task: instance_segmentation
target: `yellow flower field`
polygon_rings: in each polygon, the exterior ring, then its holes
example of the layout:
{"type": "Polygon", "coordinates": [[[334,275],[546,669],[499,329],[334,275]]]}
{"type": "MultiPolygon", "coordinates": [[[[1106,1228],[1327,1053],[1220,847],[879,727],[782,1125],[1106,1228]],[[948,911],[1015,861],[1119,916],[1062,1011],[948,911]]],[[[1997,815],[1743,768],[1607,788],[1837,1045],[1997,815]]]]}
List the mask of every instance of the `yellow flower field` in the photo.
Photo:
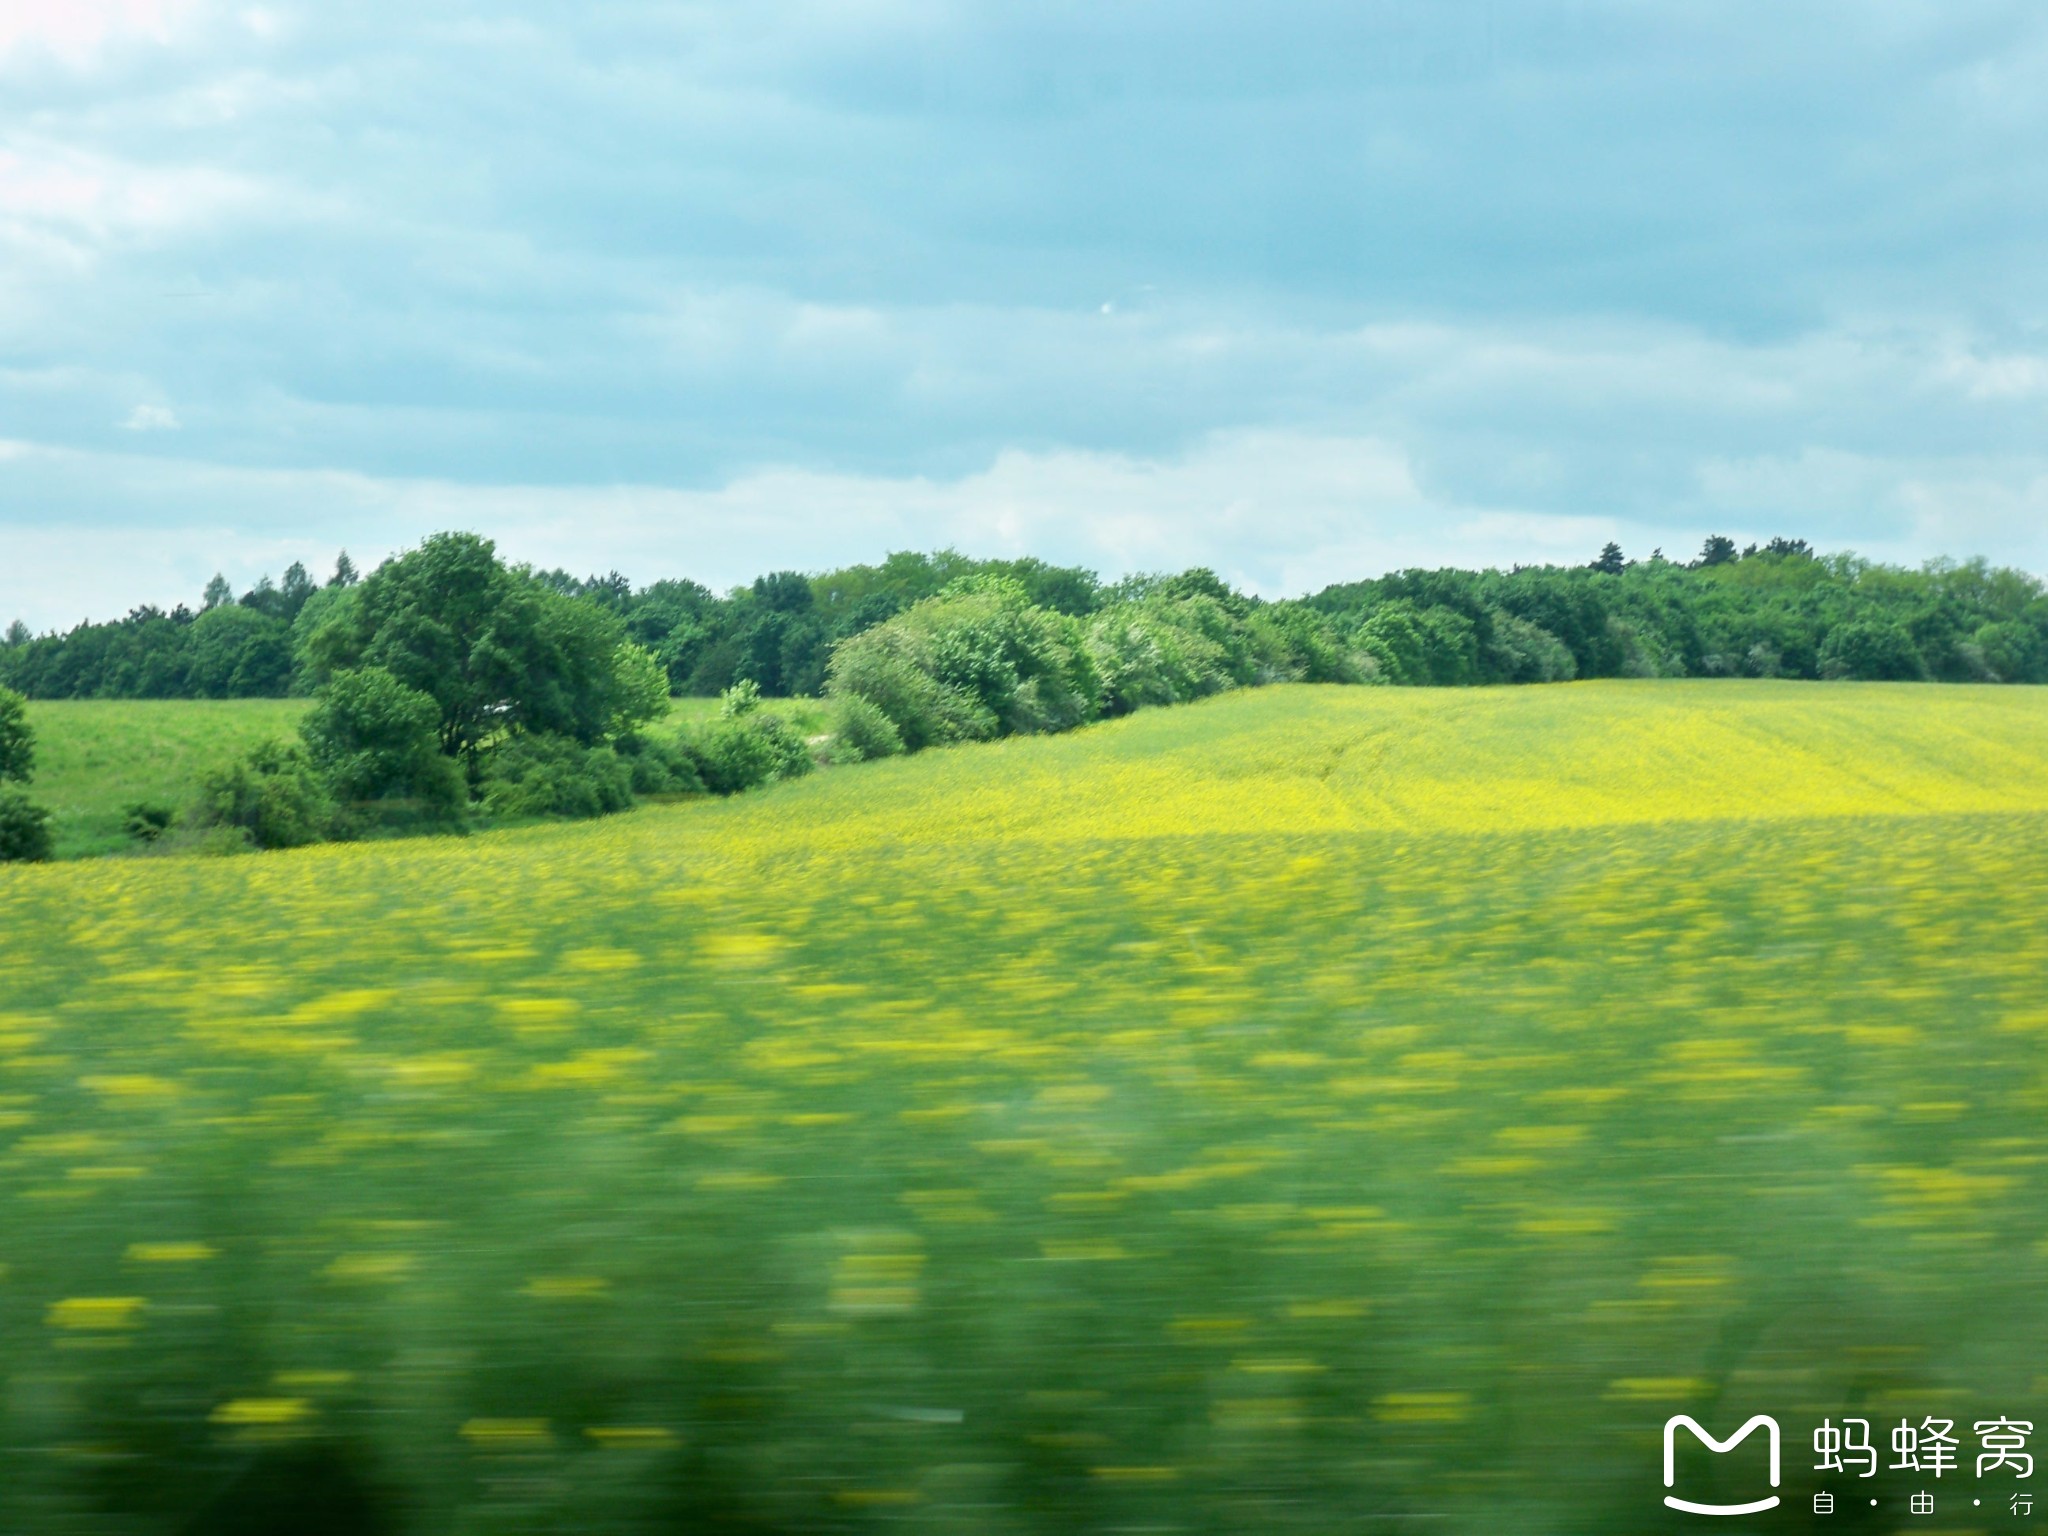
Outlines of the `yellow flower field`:
{"type": "Polygon", "coordinates": [[[1658,1431],[1669,1414],[1784,1420],[1788,1507],[1811,1476],[1800,1436],[1825,1415],[2041,1418],[2048,1275],[2048,699],[2034,690],[1720,683],[1596,683],[1480,691],[1272,688],[1075,732],[864,765],[724,802],[655,807],[598,824],[221,860],[127,860],[0,871],[0,1530],[27,1532],[258,1530],[251,1514],[314,1498],[349,1530],[536,1531],[1641,1531],[1661,1528],[1658,1431]]]}

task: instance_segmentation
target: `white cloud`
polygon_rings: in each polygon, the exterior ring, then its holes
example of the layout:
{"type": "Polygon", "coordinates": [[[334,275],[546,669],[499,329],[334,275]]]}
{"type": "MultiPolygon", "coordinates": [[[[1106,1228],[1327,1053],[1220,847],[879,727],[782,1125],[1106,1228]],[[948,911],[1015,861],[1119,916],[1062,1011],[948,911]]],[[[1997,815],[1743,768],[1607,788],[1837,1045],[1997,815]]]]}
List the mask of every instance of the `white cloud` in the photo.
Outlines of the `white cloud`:
{"type": "Polygon", "coordinates": [[[508,557],[582,572],[617,567],[641,582],[679,574],[722,587],[777,567],[817,568],[879,558],[887,549],[956,546],[980,555],[1033,555],[1115,573],[1210,564],[1230,580],[1275,596],[1410,563],[1532,560],[1600,541],[1612,523],[1433,505],[1397,445],[1369,438],[1249,431],[1214,434],[1180,455],[1152,458],[1075,451],[1003,452],[983,470],[949,480],[764,469],[720,487],[472,485],[335,472],[234,469],[142,455],[91,454],[19,444],[0,456],[0,500],[22,504],[44,486],[89,482],[141,515],[115,538],[103,526],[0,528],[11,558],[0,562],[0,612],[25,614],[38,627],[121,610],[134,602],[187,600],[216,565],[240,583],[295,558],[322,569],[340,545],[369,561],[441,528],[469,528],[496,538],[508,557]],[[153,499],[216,510],[184,530],[162,527],[146,511],[153,499]]]}
{"type": "Polygon", "coordinates": [[[1793,454],[1707,462],[1700,467],[1701,501],[1717,510],[1728,531],[1746,538],[1775,532],[1806,533],[1817,523],[1854,534],[1815,540],[1825,549],[1849,546],[1867,557],[1910,563],[1940,555],[1963,558],[1995,550],[1995,562],[2048,573],[2048,456],[1962,456],[1954,458],[1809,449],[1793,454]]]}
{"type": "Polygon", "coordinates": [[[1939,381],[1961,389],[1971,400],[1988,401],[2048,394],[2048,356],[2021,352],[1978,352],[1956,345],[1941,358],[1934,371],[1939,381]]]}
{"type": "Polygon", "coordinates": [[[95,65],[109,47],[133,41],[169,44],[199,9],[196,0],[0,0],[0,67],[16,58],[44,51],[76,69],[95,65]]]}
{"type": "Polygon", "coordinates": [[[264,189],[249,177],[207,166],[151,166],[66,147],[18,141],[0,146],[0,237],[25,245],[36,234],[64,240],[149,242],[186,229],[208,225],[231,213],[256,207],[265,201],[264,189]]]}
{"type": "Polygon", "coordinates": [[[447,524],[498,530],[522,558],[723,580],[948,541],[1122,568],[1207,562],[1268,592],[1404,564],[1587,558],[1606,538],[1683,553],[1707,532],[1795,536],[1909,559],[1943,551],[2044,565],[2040,430],[2048,386],[2039,141],[2048,21],[2007,5],[1830,6],[1764,34],[1696,8],[1497,6],[1476,54],[1469,18],[1304,0],[1271,17],[1234,6],[1008,8],[946,0],[772,0],[736,6],[302,6],[286,0],[0,0],[0,335],[0,415],[12,433],[77,450],[0,449],[0,607],[40,599],[14,519],[43,518],[61,566],[69,516],[158,527],[77,593],[96,610],[192,586],[166,551],[254,576],[287,545],[309,560],[344,542],[365,556],[447,524]]]}
{"type": "Polygon", "coordinates": [[[122,424],[124,430],[139,432],[177,430],[181,424],[174,411],[169,407],[146,403],[136,405],[122,424]]]}
{"type": "MultiPolygon", "coordinates": [[[[1711,531],[1747,542],[1782,533],[1900,563],[1989,552],[1999,561],[2048,572],[2048,457],[1944,458],[1821,449],[1699,461],[1693,488],[1653,515],[1565,512],[1467,493],[1425,474],[1403,440],[1379,434],[1242,429],[1210,433],[1181,451],[1150,455],[1068,449],[1000,451],[980,469],[950,478],[765,467],[716,486],[484,484],[326,469],[257,469],[142,453],[102,453],[0,441],[0,506],[41,508],[36,526],[0,526],[0,622],[18,613],[40,626],[125,610],[132,602],[189,600],[216,567],[242,585],[295,559],[324,570],[342,545],[365,564],[440,529],[467,528],[497,539],[508,558],[584,572],[618,568],[639,582],[684,575],[720,589],[774,568],[816,569],[878,558],[889,549],[952,546],[980,555],[1030,555],[1114,574],[1206,564],[1245,589],[1280,597],[1409,566],[1579,563],[1614,538],[1633,556],[1659,546],[1682,558],[1711,531]]],[[[177,425],[168,407],[141,405],[125,424],[139,433],[177,425]]]]}

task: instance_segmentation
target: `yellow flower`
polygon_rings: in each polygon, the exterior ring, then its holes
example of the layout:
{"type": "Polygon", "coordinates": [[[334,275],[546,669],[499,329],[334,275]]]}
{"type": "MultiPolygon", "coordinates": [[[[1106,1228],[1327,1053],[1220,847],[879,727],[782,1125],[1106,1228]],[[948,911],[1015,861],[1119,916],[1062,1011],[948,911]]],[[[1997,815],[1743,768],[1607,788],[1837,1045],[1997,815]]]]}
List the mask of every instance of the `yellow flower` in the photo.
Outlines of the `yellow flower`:
{"type": "Polygon", "coordinates": [[[62,1300],[50,1305],[46,1319],[48,1326],[67,1331],[111,1331],[132,1329],[137,1326],[148,1302],[142,1297],[82,1297],[62,1300]]]}

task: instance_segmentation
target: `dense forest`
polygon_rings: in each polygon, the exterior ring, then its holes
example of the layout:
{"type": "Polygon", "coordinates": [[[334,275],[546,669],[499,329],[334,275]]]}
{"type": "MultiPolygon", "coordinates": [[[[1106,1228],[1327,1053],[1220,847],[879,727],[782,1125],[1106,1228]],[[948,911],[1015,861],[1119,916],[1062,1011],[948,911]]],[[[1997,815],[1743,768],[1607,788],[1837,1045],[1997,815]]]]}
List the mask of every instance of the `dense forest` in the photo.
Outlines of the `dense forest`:
{"type": "MultiPolygon", "coordinates": [[[[691,580],[665,579],[637,589],[621,574],[577,578],[562,570],[522,572],[543,589],[605,611],[658,660],[674,693],[710,696],[747,681],[768,697],[824,694],[838,646],[945,594],[999,586],[1033,611],[1070,622],[1112,686],[1105,709],[1208,691],[1267,671],[1340,680],[1455,686],[1613,676],[1733,676],[2001,682],[2048,682],[2048,599],[2040,580],[2020,571],[1938,560],[1916,570],[1814,552],[1800,539],[1741,549],[1717,536],[1693,560],[1628,559],[1612,544],[1585,567],[1410,571],[1331,587],[1306,599],[1267,603],[1233,592],[1206,570],[1104,583],[1092,572],[1040,562],[904,552],[818,575],[779,571],[721,595],[691,580]]],[[[124,618],[33,638],[17,621],[0,645],[0,683],[33,698],[219,698],[311,692],[304,643],[359,575],[345,554],[323,584],[297,565],[237,597],[222,577],[209,584],[198,609],[138,607],[124,618]]]]}

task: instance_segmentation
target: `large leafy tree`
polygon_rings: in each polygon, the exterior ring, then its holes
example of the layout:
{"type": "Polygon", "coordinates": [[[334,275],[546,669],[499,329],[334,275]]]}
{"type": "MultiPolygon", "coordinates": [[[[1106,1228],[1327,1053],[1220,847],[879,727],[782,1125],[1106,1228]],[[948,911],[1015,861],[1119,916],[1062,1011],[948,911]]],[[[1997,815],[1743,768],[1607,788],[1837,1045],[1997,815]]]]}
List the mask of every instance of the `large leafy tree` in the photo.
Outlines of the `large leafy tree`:
{"type": "Polygon", "coordinates": [[[465,533],[443,533],[387,563],[354,587],[339,590],[303,643],[306,675],[318,686],[345,669],[376,668],[435,702],[440,750],[475,764],[483,747],[498,737],[523,733],[563,735],[589,745],[603,740],[654,712],[620,618],[598,606],[556,593],[522,569],[505,566],[491,541],[465,533]]]}

